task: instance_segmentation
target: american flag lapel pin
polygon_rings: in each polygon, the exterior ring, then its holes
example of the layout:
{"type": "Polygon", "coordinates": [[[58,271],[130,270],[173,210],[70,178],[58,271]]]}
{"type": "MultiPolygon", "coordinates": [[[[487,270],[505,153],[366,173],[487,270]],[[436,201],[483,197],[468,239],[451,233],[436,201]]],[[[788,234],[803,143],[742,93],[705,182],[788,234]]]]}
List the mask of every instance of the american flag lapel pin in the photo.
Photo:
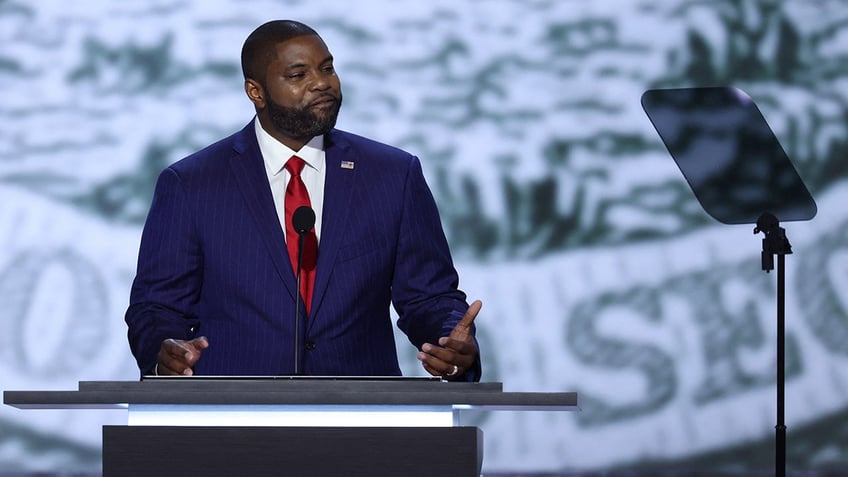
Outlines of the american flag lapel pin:
{"type": "Polygon", "coordinates": [[[354,162],[352,161],[348,161],[345,160],[341,161],[341,168],[344,169],[354,169],[354,162]]]}

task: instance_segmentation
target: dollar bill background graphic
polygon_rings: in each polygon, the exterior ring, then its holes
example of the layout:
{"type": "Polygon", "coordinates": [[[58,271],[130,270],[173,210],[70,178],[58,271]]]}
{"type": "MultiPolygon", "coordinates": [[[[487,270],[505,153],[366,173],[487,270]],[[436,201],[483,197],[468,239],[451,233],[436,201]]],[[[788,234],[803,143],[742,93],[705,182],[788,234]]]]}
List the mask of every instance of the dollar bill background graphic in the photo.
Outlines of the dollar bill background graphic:
{"type": "MultiPolygon", "coordinates": [[[[772,468],[775,403],[775,276],[760,271],[760,239],[749,226],[721,226],[703,212],[641,109],[638,97],[647,88],[728,85],[740,87],[754,98],[819,204],[813,221],[784,223],[795,253],[787,258],[787,416],[790,468],[829,471],[848,468],[848,271],[848,60],[848,0],[688,0],[366,1],[26,1],[4,0],[0,10],[0,389],[74,389],[80,380],[134,380],[138,373],[127,347],[123,320],[141,230],[158,172],[172,162],[244,126],[254,113],[242,90],[238,51],[248,32],[270,18],[296,18],[316,27],[333,51],[346,98],[338,127],[403,147],[419,156],[439,205],[465,291],[486,304],[478,322],[486,381],[500,381],[510,391],[579,391],[582,413],[470,413],[463,419],[484,428],[486,472],[547,472],[649,469],[737,470],[742,474],[772,468]]],[[[101,425],[126,422],[120,411],[21,411],[0,407],[0,470],[6,472],[99,471],[101,425]]],[[[405,374],[422,374],[405,337],[397,338],[405,374]]]]}

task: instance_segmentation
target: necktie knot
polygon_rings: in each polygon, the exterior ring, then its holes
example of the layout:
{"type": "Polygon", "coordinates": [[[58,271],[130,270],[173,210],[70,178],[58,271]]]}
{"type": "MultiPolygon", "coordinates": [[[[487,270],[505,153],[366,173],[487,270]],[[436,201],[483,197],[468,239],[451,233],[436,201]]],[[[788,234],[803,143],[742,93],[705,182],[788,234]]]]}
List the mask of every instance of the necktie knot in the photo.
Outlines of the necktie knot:
{"type": "Polygon", "coordinates": [[[293,176],[299,176],[303,169],[305,165],[305,161],[297,156],[293,156],[286,162],[285,167],[289,173],[293,176]]]}

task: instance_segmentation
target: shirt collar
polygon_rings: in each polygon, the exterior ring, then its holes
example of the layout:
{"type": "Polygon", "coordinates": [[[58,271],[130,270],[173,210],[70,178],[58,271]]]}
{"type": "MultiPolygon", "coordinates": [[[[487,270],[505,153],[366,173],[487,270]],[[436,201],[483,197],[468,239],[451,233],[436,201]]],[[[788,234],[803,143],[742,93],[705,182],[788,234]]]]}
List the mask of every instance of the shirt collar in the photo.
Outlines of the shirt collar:
{"type": "Polygon", "coordinates": [[[319,171],[323,168],[324,162],[324,135],[319,135],[314,137],[302,147],[299,151],[295,151],[277,140],[266,131],[261,125],[257,116],[255,120],[255,128],[258,142],[266,167],[271,175],[277,175],[283,170],[286,163],[294,154],[304,160],[307,166],[319,171]]]}

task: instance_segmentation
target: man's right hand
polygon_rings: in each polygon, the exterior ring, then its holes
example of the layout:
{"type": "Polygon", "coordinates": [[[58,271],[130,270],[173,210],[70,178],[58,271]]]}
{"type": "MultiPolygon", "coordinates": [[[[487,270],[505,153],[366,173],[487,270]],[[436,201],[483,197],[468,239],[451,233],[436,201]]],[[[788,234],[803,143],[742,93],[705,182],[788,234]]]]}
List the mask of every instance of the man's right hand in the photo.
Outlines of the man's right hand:
{"type": "Polygon", "coordinates": [[[189,341],[170,339],[163,341],[157,356],[157,367],[156,371],[158,375],[185,375],[189,376],[193,375],[193,367],[200,358],[203,350],[209,347],[209,343],[206,337],[202,336],[189,341]]]}

